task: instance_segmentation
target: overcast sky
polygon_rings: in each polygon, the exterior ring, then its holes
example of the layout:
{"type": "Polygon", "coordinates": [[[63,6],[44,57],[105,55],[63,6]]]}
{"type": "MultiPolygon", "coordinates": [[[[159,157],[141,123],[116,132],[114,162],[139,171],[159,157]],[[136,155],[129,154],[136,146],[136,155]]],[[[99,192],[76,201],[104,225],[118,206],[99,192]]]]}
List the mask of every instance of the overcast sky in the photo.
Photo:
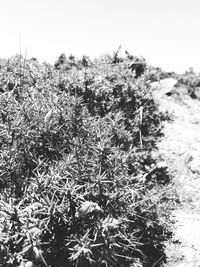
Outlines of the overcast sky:
{"type": "Polygon", "coordinates": [[[36,57],[42,61],[54,62],[61,53],[65,53],[66,55],[73,54],[80,57],[84,54],[94,57],[107,53],[111,53],[117,49],[121,43],[122,51],[127,50],[134,55],[145,57],[150,64],[161,67],[166,70],[171,71],[183,72],[192,66],[196,71],[200,72],[200,0],[0,0],[0,57],[7,58],[20,52],[20,42],[23,55],[27,49],[27,57],[36,57]]]}

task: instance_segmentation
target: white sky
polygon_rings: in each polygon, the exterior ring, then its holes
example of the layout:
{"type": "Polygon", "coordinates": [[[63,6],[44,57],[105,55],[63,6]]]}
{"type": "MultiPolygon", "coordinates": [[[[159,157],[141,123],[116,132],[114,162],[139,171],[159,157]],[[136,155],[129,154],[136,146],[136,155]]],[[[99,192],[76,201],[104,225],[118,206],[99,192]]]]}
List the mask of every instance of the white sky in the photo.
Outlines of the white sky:
{"type": "Polygon", "coordinates": [[[183,72],[190,67],[194,67],[195,71],[200,71],[200,0],[0,0],[0,57],[7,58],[20,52],[20,34],[21,36],[21,51],[24,54],[27,47],[27,56],[30,57],[34,56],[43,61],[44,60],[53,63],[61,53],[72,54],[81,57],[83,54],[95,57],[108,52],[111,53],[117,49],[122,43],[122,51],[127,50],[134,55],[145,57],[150,64],[161,67],[166,70],[171,71],[183,72]]]}

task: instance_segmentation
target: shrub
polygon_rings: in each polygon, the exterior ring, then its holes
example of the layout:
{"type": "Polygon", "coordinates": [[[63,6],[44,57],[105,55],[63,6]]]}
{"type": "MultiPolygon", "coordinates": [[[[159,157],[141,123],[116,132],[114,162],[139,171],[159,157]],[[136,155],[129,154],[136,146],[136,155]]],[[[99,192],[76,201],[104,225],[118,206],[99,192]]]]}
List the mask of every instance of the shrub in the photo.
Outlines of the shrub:
{"type": "Polygon", "coordinates": [[[156,147],[157,140],[162,136],[162,122],[170,117],[166,114],[160,113],[152,97],[146,75],[135,80],[134,75],[128,68],[126,60],[116,63],[108,62],[106,57],[94,61],[92,65],[78,70],[54,70],[52,66],[24,60],[20,57],[16,56],[3,64],[1,68],[1,84],[3,91],[0,97],[0,141],[1,158],[0,175],[1,190],[0,201],[0,266],[12,267],[19,266],[50,266],[54,267],[69,266],[152,266],[156,261],[160,264],[166,260],[164,243],[171,235],[171,231],[164,223],[158,211],[162,203],[162,198],[166,197],[162,168],[156,167],[156,160],[152,158],[151,153],[156,147]],[[12,90],[7,84],[13,83],[12,90]]]}
{"type": "Polygon", "coordinates": [[[191,98],[196,99],[200,99],[200,75],[199,73],[195,73],[192,68],[190,70],[185,72],[184,74],[178,75],[177,76],[177,80],[178,80],[176,92],[179,94],[186,94],[190,96],[191,98]]]}

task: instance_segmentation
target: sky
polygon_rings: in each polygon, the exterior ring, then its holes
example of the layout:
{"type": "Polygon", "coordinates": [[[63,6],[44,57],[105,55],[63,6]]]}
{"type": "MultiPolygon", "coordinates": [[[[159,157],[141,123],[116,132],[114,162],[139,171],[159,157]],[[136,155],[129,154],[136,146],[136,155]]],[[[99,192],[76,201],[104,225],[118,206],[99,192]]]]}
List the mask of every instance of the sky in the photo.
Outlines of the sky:
{"type": "Polygon", "coordinates": [[[120,45],[122,56],[126,49],[133,55],[144,57],[150,65],[162,68],[167,71],[175,71],[182,74],[192,66],[196,72],[200,72],[200,0],[0,0],[0,58],[7,58],[20,53],[25,54],[27,50],[27,58],[35,57],[40,61],[46,61],[53,64],[61,53],[68,55],[72,54],[78,57],[84,55],[88,55],[92,58],[108,53],[112,53],[117,50],[120,45]]]}

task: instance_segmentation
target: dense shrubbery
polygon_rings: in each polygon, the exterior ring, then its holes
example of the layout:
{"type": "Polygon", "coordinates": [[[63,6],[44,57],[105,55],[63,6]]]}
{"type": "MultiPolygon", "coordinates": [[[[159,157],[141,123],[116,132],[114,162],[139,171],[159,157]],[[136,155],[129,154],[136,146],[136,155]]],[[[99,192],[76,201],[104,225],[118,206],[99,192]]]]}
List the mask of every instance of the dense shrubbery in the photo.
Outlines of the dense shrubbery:
{"type": "Polygon", "coordinates": [[[200,99],[200,73],[195,73],[191,67],[191,69],[190,69],[183,74],[179,75],[177,75],[177,80],[178,82],[176,88],[177,86],[177,90],[175,90],[179,93],[184,93],[190,96],[194,99],[200,99]]]}
{"type": "Polygon", "coordinates": [[[7,61],[2,62],[0,72],[0,158],[0,266],[10,267],[21,266],[50,266],[54,267],[71,266],[83,267],[92,266],[154,266],[160,266],[165,261],[164,242],[172,234],[160,216],[160,208],[166,196],[164,186],[168,177],[165,169],[156,165],[156,161],[151,152],[156,148],[156,142],[162,135],[162,121],[168,119],[167,115],[159,112],[153,99],[146,74],[136,80],[133,73],[128,68],[128,59],[122,59],[115,63],[110,55],[90,62],[90,67],[81,64],[76,67],[56,70],[48,64],[40,65],[37,61],[25,60],[17,56],[7,61]]]}
{"type": "Polygon", "coordinates": [[[174,72],[167,72],[158,67],[155,67],[151,66],[150,68],[149,66],[148,73],[149,79],[153,82],[160,81],[162,79],[169,78],[174,77],[172,78],[176,78],[176,73],[174,72]]]}

